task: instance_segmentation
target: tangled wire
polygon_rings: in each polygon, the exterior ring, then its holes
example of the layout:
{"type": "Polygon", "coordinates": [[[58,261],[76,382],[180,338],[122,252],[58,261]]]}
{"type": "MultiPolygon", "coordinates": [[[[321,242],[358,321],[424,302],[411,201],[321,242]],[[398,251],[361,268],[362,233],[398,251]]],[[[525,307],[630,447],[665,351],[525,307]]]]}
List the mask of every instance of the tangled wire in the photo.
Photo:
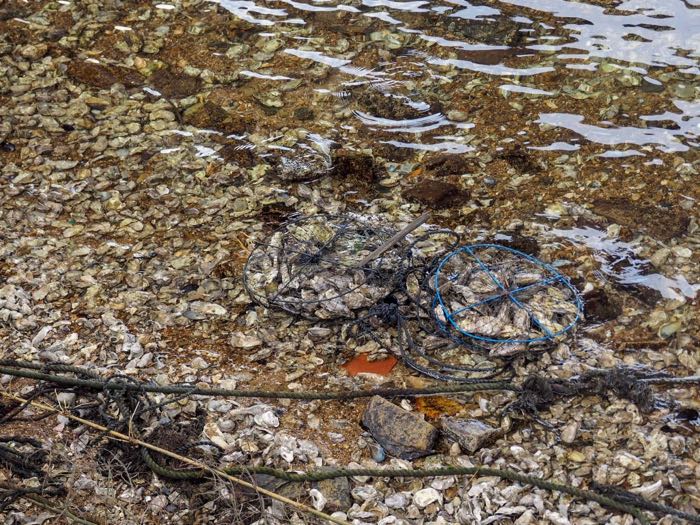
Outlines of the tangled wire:
{"type": "Polygon", "coordinates": [[[349,322],[359,336],[371,336],[381,347],[397,348],[403,363],[420,373],[439,380],[466,382],[487,381],[501,374],[514,355],[545,349],[573,327],[582,315],[582,301],[569,281],[552,267],[527,254],[500,245],[482,244],[459,247],[460,237],[454,231],[425,226],[416,233],[398,234],[378,217],[347,214],[338,216],[320,215],[297,217],[287,222],[251,252],[244,270],[244,285],[252,300],[268,308],[277,308],[311,320],[349,322]],[[394,327],[398,345],[380,339],[379,326],[394,327]]]}

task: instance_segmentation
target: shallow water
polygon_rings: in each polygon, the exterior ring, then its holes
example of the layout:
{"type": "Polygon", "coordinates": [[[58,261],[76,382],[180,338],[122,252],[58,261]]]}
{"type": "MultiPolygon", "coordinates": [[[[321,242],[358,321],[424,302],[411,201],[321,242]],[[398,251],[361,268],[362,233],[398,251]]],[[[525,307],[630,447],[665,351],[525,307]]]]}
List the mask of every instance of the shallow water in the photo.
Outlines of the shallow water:
{"type": "MultiPolygon", "coordinates": [[[[352,207],[384,198],[404,207],[400,195],[418,182],[439,180],[467,191],[472,200],[457,199],[450,225],[477,222],[479,231],[502,228],[514,220],[545,221],[547,206],[572,203],[596,214],[597,201],[623,198],[611,222],[643,205],[650,215],[669,213],[685,223],[699,197],[696,166],[700,129],[700,67],[700,3],[684,0],[649,2],[640,0],[576,2],[563,0],[443,1],[299,1],[227,0],[137,3],[128,10],[109,2],[96,9],[66,0],[8,7],[3,22],[14,31],[48,31],[46,40],[70,52],[72,63],[84,59],[68,77],[104,89],[110,86],[93,71],[80,71],[87,66],[124,66],[143,75],[127,86],[129,98],[155,104],[166,100],[188,127],[183,131],[159,120],[145,128],[172,165],[203,157],[218,166],[237,165],[286,194],[295,182],[318,181],[328,174],[350,185],[341,189],[352,207]],[[68,16],[76,28],[49,30],[68,16]]],[[[648,229],[649,217],[623,221],[627,240],[642,232],[665,243],[679,236],[666,237],[667,221],[648,229]]],[[[420,187],[406,199],[435,209],[444,205],[420,187]]],[[[117,154],[124,158],[138,154],[143,141],[132,137],[117,154]]],[[[582,224],[556,224],[565,230],[582,224]]]]}

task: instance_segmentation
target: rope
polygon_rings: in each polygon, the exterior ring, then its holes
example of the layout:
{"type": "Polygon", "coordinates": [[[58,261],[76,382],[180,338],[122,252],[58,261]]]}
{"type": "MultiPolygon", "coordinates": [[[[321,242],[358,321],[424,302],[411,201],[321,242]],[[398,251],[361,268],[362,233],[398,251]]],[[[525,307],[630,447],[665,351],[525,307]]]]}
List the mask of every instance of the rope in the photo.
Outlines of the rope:
{"type": "MultiPolygon", "coordinates": [[[[335,478],[360,476],[390,478],[417,478],[451,476],[491,476],[528,485],[547,490],[564,493],[576,497],[596,502],[605,507],[634,516],[641,524],[648,525],[649,521],[637,506],[619,501],[616,499],[593,492],[512,471],[485,467],[461,467],[453,466],[425,469],[386,469],[366,468],[348,469],[342,468],[300,473],[286,471],[269,467],[260,467],[246,466],[244,467],[229,467],[221,470],[231,475],[252,474],[263,474],[290,482],[316,482],[335,478]]],[[[142,457],[151,470],[162,477],[178,480],[189,480],[200,479],[206,476],[207,472],[203,470],[177,470],[162,466],[155,460],[147,449],[142,449],[142,457]]],[[[694,523],[700,523],[696,515],[694,523]]],[[[673,509],[674,513],[680,512],[673,509]]]]}
{"type": "MultiPolygon", "coordinates": [[[[162,386],[138,382],[130,378],[112,378],[105,380],[89,370],[68,365],[48,365],[10,361],[0,361],[0,373],[40,380],[70,387],[85,387],[111,392],[123,416],[131,411],[122,397],[129,393],[159,392],[168,394],[207,395],[301,399],[344,399],[377,395],[428,395],[438,393],[497,389],[518,392],[523,400],[536,405],[540,403],[537,397],[538,392],[545,392],[545,404],[551,403],[556,396],[566,397],[583,393],[593,384],[593,393],[600,394],[605,392],[604,385],[619,395],[625,395],[623,388],[634,390],[635,381],[646,384],[640,370],[616,369],[609,371],[594,370],[588,374],[570,381],[551,380],[547,387],[545,378],[531,378],[520,388],[506,382],[460,384],[428,389],[379,389],[355,392],[285,392],[243,391],[219,389],[201,389],[186,385],[162,386]],[[46,370],[71,373],[93,379],[84,379],[37,371],[46,370]]],[[[339,469],[303,472],[293,472],[262,466],[238,466],[220,470],[230,476],[242,474],[263,474],[291,482],[318,481],[343,477],[365,476],[389,478],[394,477],[423,477],[483,475],[492,476],[590,500],[612,509],[632,515],[642,523],[648,523],[641,509],[678,516],[693,523],[700,523],[700,517],[645,500],[638,496],[619,489],[606,487],[584,490],[511,471],[481,467],[463,467],[453,466],[428,469],[339,469]]],[[[196,470],[179,470],[163,466],[155,459],[145,444],[139,443],[143,460],[154,473],[166,478],[182,480],[201,479],[212,472],[201,465],[196,470]]],[[[656,384],[666,382],[673,384],[677,378],[657,376],[645,378],[656,384]]],[[[643,400],[649,399],[645,393],[640,396],[643,400]]]]}
{"type": "MultiPolygon", "coordinates": [[[[139,382],[125,382],[120,380],[84,379],[35,371],[45,369],[45,365],[40,364],[0,361],[0,368],[0,373],[18,377],[51,382],[65,387],[80,387],[98,390],[139,392],[144,393],[155,393],[250,398],[313,400],[345,400],[372,397],[376,395],[384,397],[404,397],[423,396],[450,393],[459,393],[494,390],[521,391],[518,387],[507,381],[483,381],[452,385],[445,385],[429,388],[385,388],[367,390],[326,392],[320,391],[275,391],[253,390],[235,390],[216,388],[202,388],[185,385],[161,385],[139,382]]],[[[49,370],[95,376],[85,369],[66,365],[50,365],[49,370]]]]}

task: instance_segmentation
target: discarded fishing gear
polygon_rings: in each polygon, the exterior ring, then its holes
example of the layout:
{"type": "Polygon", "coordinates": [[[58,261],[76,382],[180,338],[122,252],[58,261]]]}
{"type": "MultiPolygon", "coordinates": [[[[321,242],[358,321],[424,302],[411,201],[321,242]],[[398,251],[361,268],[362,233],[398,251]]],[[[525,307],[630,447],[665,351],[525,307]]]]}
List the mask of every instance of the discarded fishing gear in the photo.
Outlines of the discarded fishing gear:
{"type": "Polygon", "coordinates": [[[568,279],[551,266],[528,254],[497,244],[473,244],[459,247],[459,235],[452,231],[424,225],[414,233],[410,227],[403,236],[379,217],[348,214],[335,216],[321,215],[296,217],[282,226],[265,242],[258,243],[248,259],[244,271],[244,286],[253,300],[266,307],[275,307],[311,320],[346,320],[386,348],[395,348],[407,366],[436,379],[466,382],[488,380],[503,371],[503,361],[526,351],[543,350],[572,330],[583,314],[583,301],[568,279]],[[396,328],[396,342],[388,341],[391,335],[377,326],[382,323],[396,328]]]}
{"type": "Polygon", "coordinates": [[[375,217],[348,214],[336,216],[322,215],[302,216],[288,221],[263,242],[258,242],[247,260],[243,274],[243,284],[252,300],[266,307],[275,307],[306,318],[324,320],[355,317],[356,310],[369,308],[388,295],[396,285],[396,269],[400,266],[402,254],[406,248],[405,240],[371,261],[364,262],[365,258],[396,234],[393,229],[384,225],[375,217]]]}
{"type": "Polygon", "coordinates": [[[551,266],[532,256],[511,248],[495,244],[474,244],[459,248],[443,258],[432,275],[432,303],[434,318],[442,331],[447,334],[457,332],[459,340],[466,337],[491,348],[491,354],[500,355],[524,350],[527,345],[551,341],[571,330],[583,315],[583,301],[568,279],[551,266]]]}

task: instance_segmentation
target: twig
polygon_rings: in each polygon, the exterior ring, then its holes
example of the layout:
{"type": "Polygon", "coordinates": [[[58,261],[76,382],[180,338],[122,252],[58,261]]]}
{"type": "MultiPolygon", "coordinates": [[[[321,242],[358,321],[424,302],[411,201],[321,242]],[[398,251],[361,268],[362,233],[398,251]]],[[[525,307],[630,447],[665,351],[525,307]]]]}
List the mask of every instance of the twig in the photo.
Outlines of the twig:
{"type": "Polygon", "coordinates": [[[329,522],[341,525],[351,525],[347,521],[332,517],[307,505],[290,499],[276,493],[260,487],[193,459],[173,452],[141,440],[113,430],[88,420],[73,415],[51,406],[39,402],[26,400],[21,397],[5,392],[0,392],[0,396],[31,405],[31,406],[56,413],[93,429],[98,430],[113,438],[146,448],[209,472],[215,475],[255,491],[306,513],[312,514],[329,522]]]}

